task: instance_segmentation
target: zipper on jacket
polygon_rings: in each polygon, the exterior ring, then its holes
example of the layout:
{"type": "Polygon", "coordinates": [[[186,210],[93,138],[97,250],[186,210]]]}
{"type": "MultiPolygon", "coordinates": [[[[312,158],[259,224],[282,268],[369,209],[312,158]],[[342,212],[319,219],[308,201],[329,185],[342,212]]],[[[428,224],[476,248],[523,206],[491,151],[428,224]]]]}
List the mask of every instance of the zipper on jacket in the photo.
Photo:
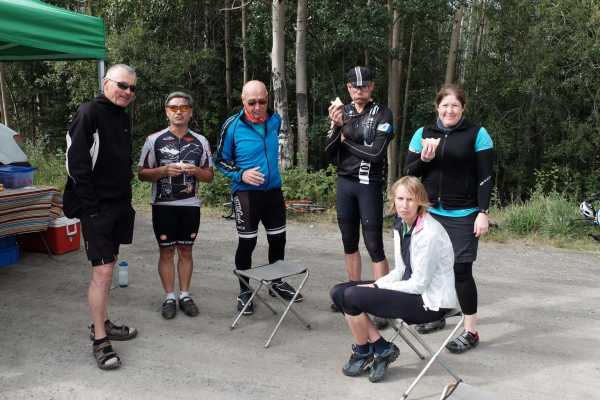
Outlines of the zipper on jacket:
{"type": "Polygon", "coordinates": [[[442,148],[440,156],[440,174],[438,188],[438,195],[437,199],[439,206],[442,206],[442,200],[441,202],[442,192],[443,170],[441,163],[443,160],[445,153],[445,149],[447,141],[448,133],[444,133],[444,141],[442,145],[442,148]]]}
{"type": "MultiPolygon", "coordinates": [[[[264,123],[265,130],[265,134],[263,135],[259,132],[250,124],[246,123],[246,121],[242,121],[259,136],[263,139],[263,145],[267,167],[267,179],[265,179],[265,183],[269,182],[270,174],[270,167],[267,149],[266,141],[266,137],[268,133],[268,131],[267,122],[264,123]]],[[[268,184],[267,185],[268,188],[268,184]]]]}

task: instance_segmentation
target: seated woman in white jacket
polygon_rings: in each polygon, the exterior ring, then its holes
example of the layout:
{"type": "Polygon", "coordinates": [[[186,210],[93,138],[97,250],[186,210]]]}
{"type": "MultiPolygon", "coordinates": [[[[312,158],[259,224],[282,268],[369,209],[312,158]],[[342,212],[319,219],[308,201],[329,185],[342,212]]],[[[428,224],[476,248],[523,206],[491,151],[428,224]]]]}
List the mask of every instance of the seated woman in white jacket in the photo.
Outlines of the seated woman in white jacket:
{"type": "Polygon", "coordinates": [[[370,319],[368,314],[384,318],[400,318],[410,324],[419,324],[439,320],[451,309],[458,307],[453,271],[454,255],[451,242],[444,228],[427,212],[428,198],[425,188],[417,178],[410,176],[405,176],[393,184],[389,195],[394,200],[390,210],[396,213],[394,228],[395,267],[391,272],[375,281],[352,281],[339,284],[332,288],[330,294],[333,301],[344,313],[347,322],[355,341],[350,359],[341,369],[346,376],[359,376],[369,367],[369,381],[377,382],[383,379],[388,365],[398,357],[399,351],[397,347],[383,338],[370,319]]]}

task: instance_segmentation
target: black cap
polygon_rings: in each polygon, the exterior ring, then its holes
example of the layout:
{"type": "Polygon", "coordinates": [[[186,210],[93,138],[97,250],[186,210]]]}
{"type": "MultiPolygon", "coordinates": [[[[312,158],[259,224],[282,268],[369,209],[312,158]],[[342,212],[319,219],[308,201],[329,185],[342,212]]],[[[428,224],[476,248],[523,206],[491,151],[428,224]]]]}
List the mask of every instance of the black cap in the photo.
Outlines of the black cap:
{"type": "Polygon", "coordinates": [[[373,76],[369,68],[360,66],[356,66],[347,71],[347,82],[351,84],[356,87],[366,86],[373,80],[373,76]]]}

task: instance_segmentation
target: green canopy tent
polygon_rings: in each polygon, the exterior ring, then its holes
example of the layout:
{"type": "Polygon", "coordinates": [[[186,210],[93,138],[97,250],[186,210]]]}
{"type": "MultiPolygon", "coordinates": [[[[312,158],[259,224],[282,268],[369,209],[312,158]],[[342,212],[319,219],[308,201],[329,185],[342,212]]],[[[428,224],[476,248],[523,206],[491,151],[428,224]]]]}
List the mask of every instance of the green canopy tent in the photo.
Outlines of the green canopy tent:
{"type": "Polygon", "coordinates": [[[104,62],[106,58],[104,24],[101,18],[81,14],[43,3],[38,0],[0,0],[0,61],[49,60],[92,59],[98,60],[98,73],[101,91],[101,80],[104,74],[104,62]]]}

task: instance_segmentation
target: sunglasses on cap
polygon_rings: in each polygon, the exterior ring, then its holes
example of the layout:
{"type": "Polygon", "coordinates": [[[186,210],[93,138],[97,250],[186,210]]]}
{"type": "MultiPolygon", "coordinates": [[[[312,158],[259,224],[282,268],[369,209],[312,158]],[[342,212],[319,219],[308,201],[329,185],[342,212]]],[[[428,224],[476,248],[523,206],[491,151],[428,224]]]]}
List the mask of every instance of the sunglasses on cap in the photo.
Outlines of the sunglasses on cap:
{"type": "Polygon", "coordinates": [[[169,111],[174,112],[178,112],[178,111],[183,113],[191,110],[193,108],[189,105],[167,105],[166,107],[169,111]]]}
{"type": "Polygon", "coordinates": [[[263,105],[267,104],[267,100],[266,99],[262,99],[254,100],[256,99],[251,99],[246,102],[249,106],[253,106],[258,103],[259,105],[263,105]]]}
{"type": "Polygon", "coordinates": [[[136,89],[136,87],[135,85],[131,85],[126,82],[122,81],[116,81],[112,79],[108,78],[106,79],[108,80],[116,83],[119,89],[123,90],[127,90],[128,89],[133,93],[135,93],[136,89]]]}

